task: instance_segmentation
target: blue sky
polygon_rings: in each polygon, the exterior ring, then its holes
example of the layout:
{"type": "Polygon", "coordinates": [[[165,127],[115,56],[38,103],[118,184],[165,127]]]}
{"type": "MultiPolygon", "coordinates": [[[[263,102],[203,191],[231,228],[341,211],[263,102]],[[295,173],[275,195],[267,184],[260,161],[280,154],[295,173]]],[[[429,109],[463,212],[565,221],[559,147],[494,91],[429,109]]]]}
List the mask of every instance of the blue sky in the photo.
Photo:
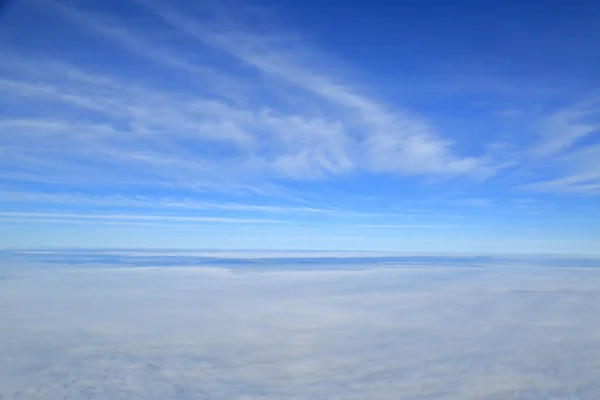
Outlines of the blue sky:
{"type": "Polygon", "coordinates": [[[409,251],[600,253],[600,4],[596,1],[536,1],[518,2],[430,1],[370,2],[265,1],[249,2],[125,0],[121,1],[22,0],[8,3],[0,17],[0,245],[7,247],[62,246],[384,250],[409,251]]]}

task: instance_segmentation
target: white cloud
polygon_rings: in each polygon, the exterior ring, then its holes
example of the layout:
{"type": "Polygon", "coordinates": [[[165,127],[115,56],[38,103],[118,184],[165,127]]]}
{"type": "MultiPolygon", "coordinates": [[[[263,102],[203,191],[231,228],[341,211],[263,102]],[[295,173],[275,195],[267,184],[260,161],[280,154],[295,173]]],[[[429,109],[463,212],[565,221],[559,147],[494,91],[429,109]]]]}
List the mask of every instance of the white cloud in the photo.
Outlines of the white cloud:
{"type": "Polygon", "coordinates": [[[521,172],[527,169],[525,176],[529,178],[530,182],[520,187],[530,190],[552,193],[567,193],[583,195],[594,195],[600,193],[600,145],[598,141],[600,132],[600,110],[598,101],[594,99],[568,107],[560,108],[547,115],[539,116],[534,121],[537,131],[537,137],[527,151],[523,152],[522,158],[523,164],[521,172]]]}
{"type": "Polygon", "coordinates": [[[48,193],[28,191],[6,190],[0,189],[0,203],[26,203],[42,205],[53,205],[62,204],[91,206],[109,208],[142,208],[192,210],[221,210],[233,212],[244,212],[290,214],[319,215],[346,217],[395,217],[414,214],[414,211],[401,213],[387,212],[380,213],[365,211],[361,212],[349,210],[348,208],[334,207],[328,208],[303,205],[252,203],[244,203],[200,200],[201,196],[189,197],[156,197],[133,195],[95,195],[71,193],[48,193]]]}
{"type": "Polygon", "coordinates": [[[240,218],[218,217],[164,215],[125,214],[101,214],[79,213],[41,212],[0,212],[0,216],[9,219],[29,219],[36,221],[47,218],[55,220],[85,220],[89,221],[100,220],[133,221],[155,221],[205,223],[232,223],[234,224],[279,223],[283,222],[275,219],[260,219],[240,218]]]}
{"type": "Polygon", "coordinates": [[[555,169],[551,174],[554,178],[538,181],[524,186],[537,191],[572,193],[587,195],[600,194],[600,145],[594,135],[600,134],[600,111],[593,109],[587,109],[583,111],[565,110],[557,113],[548,119],[547,139],[534,149],[534,155],[539,156],[550,157],[547,162],[555,169]],[[591,142],[581,145],[577,143],[586,137],[591,142]]]}
{"type": "Polygon", "coordinates": [[[535,124],[540,131],[533,146],[529,139],[508,148],[494,148],[495,138],[478,155],[458,153],[456,144],[425,115],[364,94],[361,83],[331,66],[330,56],[313,49],[293,33],[248,25],[205,4],[190,5],[186,15],[155,1],[137,1],[145,12],[127,22],[120,16],[89,12],[82,2],[77,8],[63,1],[35,2],[53,18],[60,17],[107,40],[89,44],[110,55],[115,48],[129,53],[131,68],[120,71],[86,63],[64,52],[51,59],[31,52],[2,51],[0,93],[4,101],[19,105],[0,115],[0,130],[8,133],[0,136],[0,176],[10,179],[62,184],[115,186],[124,185],[155,186],[201,190],[239,190],[281,194],[289,180],[320,180],[380,174],[426,177],[428,182],[459,176],[484,179],[510,167],[514,169],[505,181],[517,186],[529,178],[531,189],[593,194],[598,192],[597,165],[594,147],[588,145],[599,129],[597,102],[591,101],[557,110],[535,124]],[[195,9],[204,7],[202,16],[194,15],[195,9]]]}
{"type": "Polygon", "coordinates": [[[125,396],[148,399],[180,398],[241,399],[449,399],[598,398],[600,391],[595,371],[600,368],[598,346],[600,323],[595,307],[599,284],[596,272],[570,267],[568,275],[556,268],[412,268],[348,271],[285,271],[254,273],[233,273],[217,269],[193,268],[119,268],[27,269],[26,265],[11,269],[3,264],[0,297],[0,314],[6,323],[0,325],[0,341],[8,344],[0,361],[0,395],[9,398],[118,398],[125,396]]]}
{"type": "Polygon", "coordinates": [[[370,224],[366,225],[355,225],[351,227],[357,228],[378,229],[433,229],[456,228],[461,227],[461,225],[449,225],[427,224],[370,224]]]}
{"type": "Polygon", "coordinates": [[[42,181],[84,184],[91,181],[104,184],[134,182],[145,184],[166,184],[184,186],[232,186],[255,181],[256,187],[273,178],[322,179],[359,172],[433,176],[490,175],[494,169],[486,160],[454,155],[450,141],[439,137],[434,127],[424,118],[360,95],[353,87],[330,74],[321,72],[316,60],[301,57],[309,49],[285,50],[284,34],[267,38],[251,32],[206,29],[170,11],[158,10],[158,14],[173,25],[154,31],[145,28],[142,21],[129,21],[126,29],[118,15],[105,16],[93,15],[59,2],[49,2],[43,8],[99,34],[143,59],[139,74],[133,76],[95,67],[96,72],[81,63],[38,58],[34,61],[7,51],[3,69],[8,72],[0,84],[0,91],[4,97],[35,110],[34,115],[2,115],[0,126],[13,134],[3,136],[0,141],[4,174],[42,181]],[[255,72],[240,77],[233,63],[213,65],[190,50],[187,57],[172,42],[182,35],[181,29],[194,37],[198,46],[211,46],[252,66],[255,72]],[[159,65],[166,68],[161,82],[143,70],[147,65],[159,65]],[[172,77],[181,84],[164,85],[172,77]]]}
{"type": "Polygon", "coordinates": [[[334,105],[342,108],[345,113],[357,115],[360,130],[353,139],[362,144],[361,149],[366,168],[379,172],[393,172],[403,174],[460,174],[471,173],[480,168],[485,168],[483,159],[463,158],[453,155],[448,142],[439,138],[434,134],[432,126],[422,118],[411,114],[404,110],[388,111],[386,106],[355,92],[350,86],[337,82],[335,78],[305,65],[306,61],[299,56],[304,52],[290,49],[301,47],[300,43],[287,43],[285,37],[262,36],[245,31],[235,30],[212,30],[185,17],[165,7],[160,7],[154,2],[143,2],[163,18],[177,28],[183,30],[202,42],[210,44],[244,61],[266,74],[281,78],[307,91],[313,92],[334,105]]]}
{"type": "Polygon", "coordinates": [[[600,173],[594,172],[588,173],[578,173],[570,175],[566,177],[542,181],[537,182],[525,185],[522,187],[532,190],[544,192],[563,193],[569,193],[585,195],[591,195],[600,194],[600,173]]]}
{"type": "Polygon", "coordinates": [[[533,148],[532,153],[538,157],[545,157],[554,155],[562,152],[568,150],[580,140],[590,135],[600,133],[600,112],[596,104],[586,104],[558,110],[540,121],[539,126],[542,136],[542,141],[533,148]]]}

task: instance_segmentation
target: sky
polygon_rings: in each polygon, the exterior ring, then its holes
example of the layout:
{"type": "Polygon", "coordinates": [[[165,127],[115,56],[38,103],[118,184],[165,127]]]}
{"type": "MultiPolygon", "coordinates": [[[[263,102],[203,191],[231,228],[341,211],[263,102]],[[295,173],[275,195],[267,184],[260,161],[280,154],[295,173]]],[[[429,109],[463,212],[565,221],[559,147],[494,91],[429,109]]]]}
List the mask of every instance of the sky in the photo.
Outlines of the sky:
{"type": "Polygon", "coordinates": [[[590,0],[554,1],[360,1],[346,2],[294,1],[12,0],[0,8],[0,247],[97,247],[295,249],[599,254],[600,244],[600,2],[590,0]]]}

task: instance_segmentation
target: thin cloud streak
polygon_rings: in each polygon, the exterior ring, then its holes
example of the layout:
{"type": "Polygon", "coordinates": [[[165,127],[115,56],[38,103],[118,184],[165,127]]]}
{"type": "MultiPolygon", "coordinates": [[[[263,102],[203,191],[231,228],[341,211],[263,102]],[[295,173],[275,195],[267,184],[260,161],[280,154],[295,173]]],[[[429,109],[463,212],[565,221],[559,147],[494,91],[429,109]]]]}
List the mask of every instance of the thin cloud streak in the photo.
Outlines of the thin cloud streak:
{"type": "Polygon", "coordinates": [[[435,229],[456,228],[460,228],[464,225],[448,225],[440,224],[442,225],[432,224],[371,224],[369,225],[353,225],[352,228],[377,229],[435,229]]]}
{"type": "Polygon", "coordinates": [[[215,202],[195,200],[188,198],[154,198],[146,196],[127,196],[123,195],[113,196],[94,196],[78,194],[41,193],[0,190],[0,203],[20,203],[57,204],[66,204],[87,205],[124,208],[129,207],[198,210],[218,210],[267,213],[317,215],[366,217],[379,216],[399,216],[404,214],[390,213],[358,212],[340,209],[305,206],[279,205],[255,204],[249,204],[229,202],[215,202]]]}
{"type": "Polygon", "coordinates": [[[571,149],[579,141],[591,135],[600,133],[600,112],[595,104],[585,104],[577,106],[561,109],[543,118],[539,123],[542,139],[532,150],[532,154],[536,157],[547,157],[562,153],[567,150],[571,149]]]}
{"type": "Polygon", "coordinates": [[[159,215],[127,214],[90,214],[84,213],[80,214],[74,213],[29,212],[0,212],[0,217],[11,218],[52,218],[84,220],[108,220],[153,221],[191,222],[221,223],[228,224],[277,224],[282,223],[285,221],[270,219],[254,219],[215,217],[183,216],[159,215]]]}

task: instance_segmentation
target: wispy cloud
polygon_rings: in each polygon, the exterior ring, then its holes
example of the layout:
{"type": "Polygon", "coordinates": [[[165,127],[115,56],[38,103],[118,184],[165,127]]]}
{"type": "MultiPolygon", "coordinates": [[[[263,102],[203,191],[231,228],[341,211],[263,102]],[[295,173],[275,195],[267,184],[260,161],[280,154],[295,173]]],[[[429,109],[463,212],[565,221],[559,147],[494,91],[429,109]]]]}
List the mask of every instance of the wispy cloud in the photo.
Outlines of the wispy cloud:
{"type": "Polygon", "coordinates": [[[541,141],[532,149],[532,153],[538,157],[543,157],[555,155],[569,149],[579,141],[591,135],[600,133],[600,109],[597,104],[592,103],[561,109],[542,119],[539,123],[539,127],[541,134],[541,141]]]}
{"type": "Polygon", "coordinates": [[[363,166],[374,171],[407,174],[431,173],[436,174],[461,174],[477,172],[486,169],[486,174],[493,172],[483,159],[455,156],[452,151],[450,142],[437,136],[434,127],[423,118],[404,110],[390,110],[383,104],[360,94],[348,84],[341,83],[338,79],[308,65],[302,54],[309,51],[289,50],[303,48],[302,42],[289,42],[289,36],[278,37],[254,34],[246,31],[240,26],[229,27],[225,29],[211,29],[199,24],[167,7],[159,6],[156,2],[144,2],[154,12],[175,27],[186,32],[203,43],[209,44],[238,58],[264,73],[284,80],[304,90],[315,94],[332,104],[339,107],[347,114],[353,114],[359,118],[350,120],[360,128],[355,137],[347,136],[361,151],[363,166]]]}
{"type": "Polygon", "coordinates": [[[596,101],[589,101],[583,104],[558,110],[550,115],[541,119],[540,124],[541,139],[532,149],[532,154],[538,159],[542,158],[546,166],[550,166],[554,169],[548,173],[552,178],[538,181],[524,186],[529,189],[548,192],[574,193],[587,195],[600,193],[600,103],[596,101]]]}
{"type": "Polygon", "coordinates": [[[571,153],[560,158],[560,165],[564,172],[562,177],[558,178],[539,181],[525,185],[523,186],[528,189],[546,192],[573,193],[583,195],[600,194],[600,145],[597,145],[577,151],[571,153]]]}
{"type": "Polygon", "coordinates": [[[458,228],[462,227],[461,225],[423,224],[370,224],[368,225],[354,225],[353,227],[357,228],[374,229],[437,229],[454,228],[458,228]]]}
{"type": "Polygon", "coordinates": [[[227,98],[231,100],[239,100],[238,92],[243,92],[244,83],[219,72],[209,65],[205,65],[189,56],[185,56],[181,53],[169,49],[167,38],[174,33],[168,29],[153,33],[150,29],[139,29],[124,24],[113,17],[101,18],[80,8],[74,8],[60,1],[51,1],[38,2],[37,4],[52,12],[57,13],[91,31],[100,34],[112,42],[120,45],[125,49],[156,64],[180,70],[187,73],[188,79],[202,83],[203,89],[220,98],[227,98]]]}
{"type": "Polygon", "coordinates": [[[45,3],[45,8],[108,39],[108,44],[114,44],[165,68],[163,79],[181,80],[181,71],[192,86],[159,84],[147,74],[129,75],[84,66],[64,60],[39,59],[32,63],[27,57],[8,54],[4,69],[10,72],[0,83],[0,90],[5,96],[39,110],[34,115],[2,115],[0,125],[14,134],[1,137],[0,146],[5,173],[41,181],[117,184],[133,181],[140,183],[215,187],[255,182],[257,187],[275,179],[324,179],[361,172],[430,176],[489,176],[496,169],[483,157],[461,156],[455,153],[451,141],[442,137],[426,118],[360,94],[356,84],[322,70],[318,60],[302,56],[312,52],[298,40],[290,51],[289,35],[283,31],[266,37],[243,28],[241,24],[201,25],[168,8],[151,3],[143,3],[167,23],[158,34],[137,21],[125,28],[123,20],[114,15],[102,17],[57,1],[45,3]],[[212,65],[200,57],[187,56],[164,44],[183,32],[198,45],[230,56],[224,64],[212,65]],[[253,69],[253,73],[240,80],[235,58],[253,69]]]}
{"type": "MultiPolygon", "coordinates": [[[[156,198],[145,196],[131,196],[117,195],[97,196],[69,193],[47,193],[0,190],[0,202],[51,204],[69,204],[91,206],[150,208],[179,209],[186,210],[218,210],[252,212],[269,213],[290,213],[324,215],[360,215],[362,214],[340,209],[322,208],[304,206],[253,204],[226,202],[216,202],[197,200],[186,198],[172,198],[164,197],[156,198]]],[[[362,213],[369,215],[373,214],[362,213]]]]}
{"type": "Polygon", "coordinates": [[[257,219],[239,218],[217,217],[186,216],[168,215],[121,214],[58,213],[45,212],[0,212],[0,217],[7,219],[26,219],[39,220],[43,219],[62,220],[81,220],[93,221],[98,220],[121,221],[152,221],[175,222],[202,223],[246,224],[263,224],[282,223],[283,221],[272,219],[257,219]]]}

